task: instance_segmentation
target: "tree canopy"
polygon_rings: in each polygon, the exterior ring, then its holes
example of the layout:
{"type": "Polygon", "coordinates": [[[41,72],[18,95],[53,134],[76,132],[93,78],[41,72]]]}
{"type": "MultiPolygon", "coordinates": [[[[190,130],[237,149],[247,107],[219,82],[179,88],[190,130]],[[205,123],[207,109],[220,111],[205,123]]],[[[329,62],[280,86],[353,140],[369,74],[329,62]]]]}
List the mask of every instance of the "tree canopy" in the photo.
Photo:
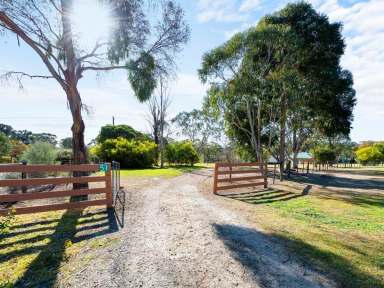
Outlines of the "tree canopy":
{"type": "Polygon", "coordinates": [[[311,135],[316,131],[328,137],[334,137],[340,134],[349,135],[355,102],[355,92],[352,87],[353,81],[351,73],[341,68],[340,59],[344,52],[345,45],[341,33],[341,23],[329,23],[328,17],[315,11],[310,4],[299,2],[287,6],[274,14],[263,17],[256,26],[235,35],[225,43],[205,54],[199,71],[200,79],[205,83],[209,83],[210,87],[205,104],[224,116],[228,134],[240,147],[249,151],[257,160],[262,161],[266,154],[272,154],[282,163],[290,157],[289,148],[297,154],[311,135]]]}
{"type": "Polygon", "coordinates": [[[109,124],[102,127],[96,139],[99,143],[105,142],[108,139],[116,139],[120,137],[128,140],[139,139],[147,139],[148,141],[148,137],[139,131],[135,130],[135,129],[128,125],[109,125],[109,124]]]}
{"type": "Polygon", "coordinates": [[[168,75],[174,72],[174,56],[188,39],[190,34],[188,25],[184,22],[184,12],[174,1],[168,0],[156,5],[148,5],[152,1],[132,0],[122,0],[100,1],[111,13],[111,17],[114,23],[109,36],[95,43],[91,43],[91,48],[82,46],[80,40],[82,36],[76,35],[76,27],[71,18],[76,8],[77,1],[71,0],[23,0],[17,1],[7,0],[0,2],[0,32],[15,34],[18,41],[22,41],[32,49],[48,70],[49,74],[39,74],[26,71],[7,71],[2,77],[6,79],[14,78],[22,85],[22,79],[26,77],[30,78],[55,79],[66,94],[69,108],[73,119],[72,132],[74,159],[75,163],[84,163],[87,159],[84,138],[84,131],[85,127],[82,117],[82,110],[87,108],[82,101],[78,87],[78,82],[90,71],[106,71],[122,69],[127,71],[129,81],[137,97],[141,102],[149,99],[156,85],[156,80],[159,75],[168,75]]]}

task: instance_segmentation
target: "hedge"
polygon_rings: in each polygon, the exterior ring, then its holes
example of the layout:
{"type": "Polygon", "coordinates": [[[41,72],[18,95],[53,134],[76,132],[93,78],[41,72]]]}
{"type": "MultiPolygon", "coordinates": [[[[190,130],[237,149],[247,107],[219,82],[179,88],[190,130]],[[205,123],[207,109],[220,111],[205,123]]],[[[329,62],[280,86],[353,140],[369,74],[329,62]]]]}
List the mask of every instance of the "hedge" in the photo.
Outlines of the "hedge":
{"type": "Polygon", "coordinates": [[[120,137],[116,139],[108,139],[103,142],[99,144],[94,148],[94,152],[98,157],[102,161],[110,162],[113,161],[119,161],[122,168],[148,168],[152,166],[156,161],[156,157],[157,145],[153,141],[143,140],[130,140],[120,137]]]}
{"type": "Polygon", "coordinates": [[[192,166],[199,161],[198,153],[196,151],[193,145],[190,141],[184,141],[180,142],[175,142],[167,145],[166,148],[166,157],[168,162],[172,164],[188,164],[192,166]]]}

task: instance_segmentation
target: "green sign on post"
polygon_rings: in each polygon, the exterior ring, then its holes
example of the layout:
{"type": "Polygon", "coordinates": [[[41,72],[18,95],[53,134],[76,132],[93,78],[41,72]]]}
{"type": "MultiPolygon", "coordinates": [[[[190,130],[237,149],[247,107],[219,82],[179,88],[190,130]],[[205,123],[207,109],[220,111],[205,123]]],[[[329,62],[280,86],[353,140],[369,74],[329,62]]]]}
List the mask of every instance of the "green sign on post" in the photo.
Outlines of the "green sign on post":
{"type": "Polygon", "coordinates": [[[108,171],[108,164],[106,163],[102,163],[100,164],[99,165],[99,171],[106,172],[108,171]]]}

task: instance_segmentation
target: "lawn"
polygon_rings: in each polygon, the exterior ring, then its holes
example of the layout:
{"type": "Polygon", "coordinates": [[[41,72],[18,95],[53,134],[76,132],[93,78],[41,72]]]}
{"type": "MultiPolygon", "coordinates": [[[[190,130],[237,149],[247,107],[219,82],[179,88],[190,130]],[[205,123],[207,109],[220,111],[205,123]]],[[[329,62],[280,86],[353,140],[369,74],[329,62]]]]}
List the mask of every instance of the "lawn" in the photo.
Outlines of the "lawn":
{"type": "Polygon", "coordinates": [[[331,171],[334,172],[339,172],[353,174],[357,174],[369,176],[384,176],[384,166],[361,166],[363,167],[345,168],[331,168],[331,171]]]}
{"type": "Polygon", "coordinates": [[[167,166],[164,168],[160,168],[138,169],[122,169],[120,173],[122,177],[174,177],[197,170],[210,167],[212,165],[210,164],[196,164],[198,165],[190,166],[167,166]]]}
{"type": "MultiPolygon", "coordinates": [[[[235,195],[229,197],[254,205],[256,209],[251,209],[251,218],[275,237],[282,240],[292,252],[306,263],[311,263],[334,278],[341,287],[357,287],[361,288],[384,287],[384,193],[375,193],[359,194],[346,191],[330,193],[324,193],[320,190],[302,194],[288,189],[271,189],[267,191],[235,195]]],[[[298,183],[289,183],[295,185],[298,183]]]]}
{"type": "Polygon", "coordinates": [[[59,274],[65,278],[92,260],[97,250],[117,243],[118,239],[113,233],[117,228],[116,224],[111,221],[111,216],[104,209],[88,208],[83,211],[58,211],[16,216],[12,221],[8,230],[0,234],[0,287],[53,287],[59,274]]]}

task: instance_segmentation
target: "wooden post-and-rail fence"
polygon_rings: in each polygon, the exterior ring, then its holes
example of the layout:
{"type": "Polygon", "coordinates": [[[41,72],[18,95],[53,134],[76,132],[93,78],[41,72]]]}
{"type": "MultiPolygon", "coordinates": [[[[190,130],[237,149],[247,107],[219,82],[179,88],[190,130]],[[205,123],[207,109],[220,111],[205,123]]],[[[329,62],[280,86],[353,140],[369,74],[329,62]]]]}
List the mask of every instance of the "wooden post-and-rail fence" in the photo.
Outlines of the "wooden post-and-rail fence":
{"type": "Polygon", "coordinates": [[[267,177],[268,169],[267,162],[261,169],[259,163],[215,163],[214,175],[213,182],[213,191],[215,194],[220,190],[224,190],[240,188],[262,186],[267,189],[268,185],[267,177]],[[231,183],[228,185],[220,185],[221,182],[226,184],[231,183]]]}
{"type": "MultiPolygon", "coordinates": [[[[111,175],[111,166],[108,162],[102,165],[104,175],[72,177],[52,177],[42,178],[20,179],[10,179],[0,180],[0,187],[19,187],[45,185],[53,184],[54,185],[80,183],[89,183],[100,182],[104,183],[104,187],[100,188],[91,188],[75,190],[66,190],[43,192],[37,192],[13,194],[0,194],[0,203],[7,202],[12,202],[55,198],[59,197],[89,195],[102,194],[106,196],[101,199],[45,205],[12,208],[6,209],[0,209],[0,215],[8,214],[12,209],[15,214],[23,214],[50,211],[77,208],[83,208],[91,206],[101,206],[112,207],[113,203],[111,175]]],[[[100,165],[96,164],[66,165],[25,165],[11,164],[9,165],[0,165],[0,173],[13,173],[70,172],[95,172],[100,171],[100,165]]]]}

